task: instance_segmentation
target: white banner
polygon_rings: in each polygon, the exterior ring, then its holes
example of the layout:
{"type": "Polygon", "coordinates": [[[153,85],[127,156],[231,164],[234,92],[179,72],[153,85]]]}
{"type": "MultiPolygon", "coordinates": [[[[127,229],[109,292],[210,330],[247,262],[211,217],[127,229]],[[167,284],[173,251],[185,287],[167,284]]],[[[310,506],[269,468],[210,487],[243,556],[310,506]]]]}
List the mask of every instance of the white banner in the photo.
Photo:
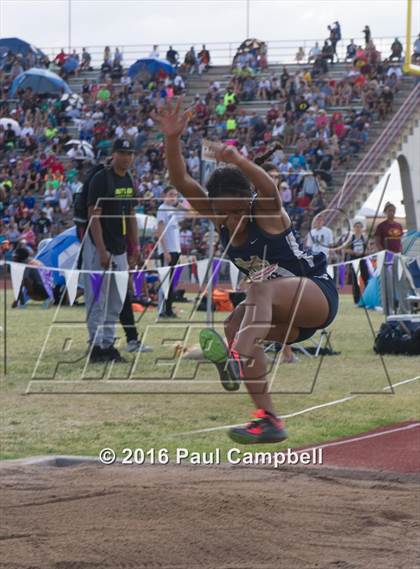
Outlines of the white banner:
{"type": "Polygon", "coordinates": [[[10,266],[12,285],[13,287],[14,297],[16,301],[18,298],[20,289],[26,265],[20,263],[10,262],[10,266]]]}
{"type": "Polygon", "coordinates": [[[70,306],[72,306],[76,298],[79,276],[79,272],[76,270],[65,270],[64,275],[66,283],[67,292],[70,306]]]}
{"type": "Polygon", "coordinates": [[[197,274],[199,282],[199,285],[202,286],[204,282],[206,275],[209,259],[205,259],[197,262],[197,274]]]}
{"type": "Polygon", "coordinates": [[[114,273],[114,275],[118,292],[121,300],[124,304],[127,293],[129,274],[127,271],[118,271],[114,273]]]}
{"type": "Polygon", "coordinates": [[[328,275],[332,278],[334,278],[334,266],[332,265],[328,265],[327,267],[327,271],[328,275]]]}
{"type": "Polygon", "coordinates": [[[231,284],[232,290],[236,290],[238,282],[239,276],[239,269],[231,262],[230,261],[229,269],[231,284]]]}
{"type": "Polygon", "coordinates": [[[158,269],[159,277],[161,285],[161,289],[166,300],[168,297],[170,282],[170,267],[161,267],[159,268],[158,269]]]}

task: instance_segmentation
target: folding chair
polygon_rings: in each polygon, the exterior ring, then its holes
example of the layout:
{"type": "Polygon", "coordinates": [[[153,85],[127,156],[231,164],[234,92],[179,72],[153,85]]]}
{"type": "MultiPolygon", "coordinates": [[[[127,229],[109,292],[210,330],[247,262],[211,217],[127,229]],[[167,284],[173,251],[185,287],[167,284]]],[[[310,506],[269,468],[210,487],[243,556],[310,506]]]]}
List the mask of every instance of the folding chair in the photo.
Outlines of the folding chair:
{"type": "Polygon", "coordinates": [[[310,346],[305,347],[300,343],[292,344],[291,347],[298,350],[306,356],[310,358],[319,357],[322,348],[327,349],[334,351],[330,340],[331,332],[330,330],[329,332],[325,329],[321,329],[319,337],[317,340],[314,335],[306,341],[312,344],[311,348],[315,348],[315,352],[316,353],[312,354],[306,349],[310,346]]]}
{"type": "MultiPolygon", "coordinates": [[[[321,329],[319,337],[317,341],[314,336],[308,340],[312,345],[306,348],[300,343],[291,344],[292,349],[298,350],[304,355],[310,358],[319,357],[322,348],[333,350],[330,339],[331,331],[328,332],[326,329],[321,329]],[[315,353],[311,354],[308,350],[309,347],[315,348],[315,353]]],[[[280,351],[278,348],[279,342],[266,342],[264,349],[265,352],[276,352],[280,351]]]]}

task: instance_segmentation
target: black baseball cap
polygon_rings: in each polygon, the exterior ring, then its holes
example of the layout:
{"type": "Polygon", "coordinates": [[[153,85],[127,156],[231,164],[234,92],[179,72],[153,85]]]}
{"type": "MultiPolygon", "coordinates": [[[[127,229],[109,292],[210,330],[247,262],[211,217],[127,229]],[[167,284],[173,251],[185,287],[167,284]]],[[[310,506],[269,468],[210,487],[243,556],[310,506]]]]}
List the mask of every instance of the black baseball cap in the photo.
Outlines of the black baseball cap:
{"type": "Polygon", "coordinates": [[[114,142],[112,149],[112,152],[128,152],[133,153],[134,151],[134,147],[132,143],[129,139],[116,139],[114,142]]]}

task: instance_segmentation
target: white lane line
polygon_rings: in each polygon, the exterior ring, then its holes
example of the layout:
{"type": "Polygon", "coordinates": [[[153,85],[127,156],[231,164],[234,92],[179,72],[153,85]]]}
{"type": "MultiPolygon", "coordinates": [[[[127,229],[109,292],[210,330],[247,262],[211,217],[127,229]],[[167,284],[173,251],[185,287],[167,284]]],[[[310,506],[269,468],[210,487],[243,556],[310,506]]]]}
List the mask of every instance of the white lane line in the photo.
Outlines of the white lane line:
{"type": "Polygon", "coordinates": [[[391,389],[394,387],[408,383],[415,381],[420,379],[420,376],[416,376],[416,377],[405,380],[402,381],[388,386],[382,389],[385,390],[383,391],[391,389]]]}
{"type": "Polygon", "coordinates": [[[313,447],[296,450],[294,451],[298,454],[304,452],[309,452],[316,449],[323,448],[322,449],[346,444],[377,437],[386,435],[397,432],[420,427],[420,423],[412,423],[414,424],[407,425],[393,429],[376,433],[372,433],[360,436],[357,436],[350,439],[328,443],[318,445],[313,447]]]}
{"type": "Polygon", "coordinates": [[[311,411],[326,407],[331,406],[342,403],[354,399],[359,396],[355,395],[353,395],[344,398],[325,403],[315,406],[304,409],[303,410],[292,413],[286,415],[282,415],[283,419],[289,418],[307,413],[311,411]]]}
{"type": "MultiPolygon", "coordinates": [[[[351,396],[318,405],[311,407],[292,413],[285,415],[281,416],[285,419],[297,416],[322,408],[335,405],[349,401],[361,396],[362,395],[356,394],[351,396]]],[[[182,436],[206,433],[233,428],[243,425],[243,423],[238,424],[220,426],[186,432],[178,433],[175,435],[182,436]]],[[[420,376],[416,376],[416,377],[408,379],[387,386],[382,390],[385,391],[394,388],[398,386],[416,381],[420,379],[420,376]]]]}

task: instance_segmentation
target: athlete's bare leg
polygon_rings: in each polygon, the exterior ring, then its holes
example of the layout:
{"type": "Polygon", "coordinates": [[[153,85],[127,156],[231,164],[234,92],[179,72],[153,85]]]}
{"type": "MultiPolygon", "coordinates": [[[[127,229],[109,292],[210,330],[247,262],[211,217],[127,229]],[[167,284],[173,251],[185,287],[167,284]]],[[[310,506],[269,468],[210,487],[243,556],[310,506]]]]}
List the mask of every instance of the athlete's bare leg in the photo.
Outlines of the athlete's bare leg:
{"type": "Polygon", "coordinates": [[[297,339],[300,327],[313,327],[322,326],[328,317],[329,305],[321,289],[309,279],[298,277],[290,277],[252,283],[248,291],[246,300],[238,306],[225,323],[225,332],[229,342],[234,341],[234,348],[240,356],[244,363],[245,384],[250,395],[257,408],[262,408],[275,414],[271,396],[268,391],[267,372],[267,362],[263,347],[260,342],[264,340],[269,340],[281,342],[292,342],[297,339]]]}

